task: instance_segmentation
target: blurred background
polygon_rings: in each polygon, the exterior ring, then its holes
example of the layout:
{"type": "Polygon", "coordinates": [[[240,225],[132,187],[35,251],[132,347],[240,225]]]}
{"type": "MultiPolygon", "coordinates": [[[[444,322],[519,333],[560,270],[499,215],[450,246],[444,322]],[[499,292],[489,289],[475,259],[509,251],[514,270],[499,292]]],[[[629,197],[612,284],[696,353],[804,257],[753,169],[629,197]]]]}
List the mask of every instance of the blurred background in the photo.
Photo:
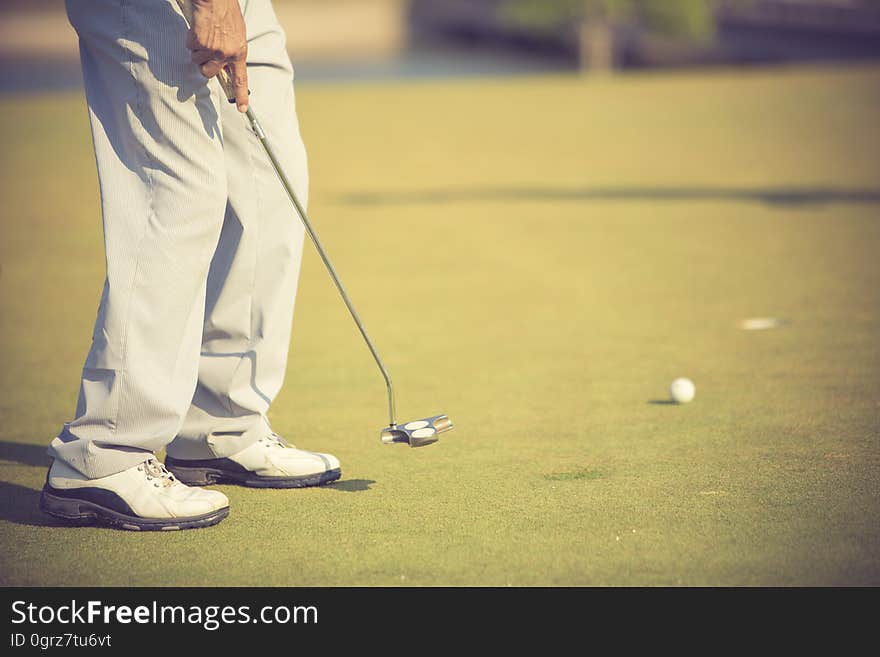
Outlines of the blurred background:
{"type": "MultiPolygon", "coordinates": [[[[287,32],[291,54],[300,80],[342,80],[489,75],[578,70],[589,73],[651,67],[778,63],[798,61],[841,61],[880,57],[880,0],[275,0],[276,11],[287,32]]],[[[5,0],[0,7],[0,91],[76,88],[80,83],[75,36],[66,19],[62,0],[5,0]]]]}

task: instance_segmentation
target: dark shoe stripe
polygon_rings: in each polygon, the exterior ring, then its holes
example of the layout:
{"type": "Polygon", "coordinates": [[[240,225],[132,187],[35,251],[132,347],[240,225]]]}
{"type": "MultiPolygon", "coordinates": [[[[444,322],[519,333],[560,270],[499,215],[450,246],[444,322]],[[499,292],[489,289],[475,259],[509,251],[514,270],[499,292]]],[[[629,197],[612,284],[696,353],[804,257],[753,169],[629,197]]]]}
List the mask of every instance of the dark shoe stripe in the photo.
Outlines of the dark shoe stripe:
{"type": "Polygon", "coordinates": [[[317,486],[332,482],[341,477],[341,469],[337,468],[320,473],[296,476],[280,476],[274,477],[258,475],[229,459],[193,460],[180,460],[166,456],[165,465],[182,483],[189,485],[208,485],[220,483],[227,483],[259,488],[297,488],[317,486]],[[226,467],[227,462],[235,465],[238,468],[226,467]]]}
{"type": "Polygon", "coordinates": [[[88,502],[126,516],[137,516],[121,496],[110,490],[97,487],[80,487],[69,489],[57,489],[47,484],[43,490],[56,497],[88,502]]]}
{"type": "Polygon", "coordinates": [[[194,468],[214,469],[232,473],[248,474],[251,472],[240,464],[228,458],[222,458],[195,460],[182,460],[176,459],[170,456],[166,456],[164,463],[167,468],[177,467],[194,468]]]}
{"type": "Polygon", "coordinates": [[[123,513],[101,505],[90,499],[78,498],[71,495],[57,495],[60,489],[45,486],[40,497],[39,506],[44,512],[76,524],[98,524],[120,529],[154,531],[162,531],[201,528],[215,525],[228,516],[229,506],[196,516],[161,519],[143,518],[132,513],[123,513]]]}

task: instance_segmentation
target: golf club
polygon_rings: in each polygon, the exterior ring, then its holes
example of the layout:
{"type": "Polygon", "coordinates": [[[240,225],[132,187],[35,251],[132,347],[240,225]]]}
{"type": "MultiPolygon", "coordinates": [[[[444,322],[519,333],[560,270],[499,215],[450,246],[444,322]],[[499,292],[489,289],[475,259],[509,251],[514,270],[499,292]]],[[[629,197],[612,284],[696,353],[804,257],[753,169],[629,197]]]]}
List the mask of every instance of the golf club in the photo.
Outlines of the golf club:
{"type": "MultiPolygon", "coordinates": [[[[386,384],[390,422],[380,433],[380,439],[385,444],[405,443],[413,447],[425,446],[437,442],[439,434],[452,429],[453,424],[447,415],[443,414],[409,422],[399,425],[396,420],[394,392],[391,378],[376,348],[368,334],[321,242],[271,146],[250,104],[245,115],[253,131],[258,138],[278,177],[343,300],[382,374],[386,384]]],[[[227,98],[234,102],[235,93],[233,85],[225,70],[221,70],[217,78],[227,98]]],[[[192,9],[191,0],[176,0],[188,24],[192,26],[192,9]]]]}

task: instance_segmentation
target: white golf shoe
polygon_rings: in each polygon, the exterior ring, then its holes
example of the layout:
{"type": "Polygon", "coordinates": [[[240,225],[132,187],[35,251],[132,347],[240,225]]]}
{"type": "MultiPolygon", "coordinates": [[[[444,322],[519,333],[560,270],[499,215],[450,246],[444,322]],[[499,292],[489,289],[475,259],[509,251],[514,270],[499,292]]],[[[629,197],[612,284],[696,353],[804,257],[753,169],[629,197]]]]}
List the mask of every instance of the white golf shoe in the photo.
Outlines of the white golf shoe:
{"type": "Polygon", "coordinates": [[[129,530],[172,530],[204,527],[217,524],[229,514],[229,503],[227,497],[219,492],[190,487],[180,482],[157,459],[151,459],[136,466],[110,476],[88,480],[82,474],[59,460],[53,462],[40,498],[40,508],[49,514],[81,524],[102,524],[129,530]]]}
{"type": "Polygon", "coordinates": [[[276,434],[270,434],[230,457],[200,460],[184,460],[166,456],[165,465],[180,480],[190,485],[208,485],[214,483],[229,483],[262,488],[295,488],[322,485],[339,479],[341,473],[340,462],[332,455],[301,450],[290,444],[276,434]]]}

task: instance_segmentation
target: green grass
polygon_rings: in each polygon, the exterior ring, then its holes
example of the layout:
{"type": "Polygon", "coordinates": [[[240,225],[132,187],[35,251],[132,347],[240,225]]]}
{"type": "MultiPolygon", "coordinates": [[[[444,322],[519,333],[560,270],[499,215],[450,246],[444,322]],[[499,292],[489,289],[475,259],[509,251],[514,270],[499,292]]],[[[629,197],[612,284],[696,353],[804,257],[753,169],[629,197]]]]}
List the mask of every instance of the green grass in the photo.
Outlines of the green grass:
{"type": "Polygon", "coordinates": [[[584,468],[581,468],[573,471],[549,473],[544,476],[545,479],[553,481],[567,481],[585,479],[601,479],[606,477],[608,474],[601,470],[584,468]]]}
{"type": "Polygon", "coordinates": [[[4,364],[0,378],[0,582],[9,585],[805,585],[880,584],[880,130],[880,67],[638,75],[595,81],[561,77],[299,88],[300,118],[310,152],[313,219],[397,380],[402,416],[448,412],[458,427],[426,450],[381,446],[385,387],[313,250],[307,249],[286,386],[270,411],[274,427],[304,448],[333,451],[343,462],[344,479],[336,486],[298,491],[261,491],[222,486],[233,504],[230,519],[211,529],[155,535],[58,526],[35,508],[45,472],[44,446],[71,414],[104,274],[97,187],[83,102],[77,94],[1,99],[0,337],[4,364]],[[659,403],[677,375],[695,380],[697,399],[684,407],[659,403]],[[752,316],[780,316],[791,323],[770,331],[742,332],[737,321],[752,316]]]}

